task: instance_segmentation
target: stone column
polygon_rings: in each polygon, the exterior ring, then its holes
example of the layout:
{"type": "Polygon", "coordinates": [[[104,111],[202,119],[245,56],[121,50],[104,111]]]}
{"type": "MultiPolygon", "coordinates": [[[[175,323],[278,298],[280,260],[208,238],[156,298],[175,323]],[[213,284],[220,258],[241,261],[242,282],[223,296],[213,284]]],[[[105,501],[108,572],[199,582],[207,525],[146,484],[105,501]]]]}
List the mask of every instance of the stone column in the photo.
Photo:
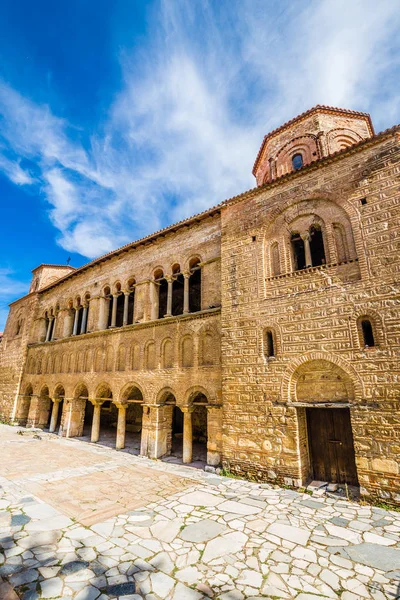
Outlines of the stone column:
{"type": "Polygon", "coordinates": [[[113,297],[112,306],[112,310],[111,327],[114,328],[116,327],[117,306],[117,304],[118,294],[114,294],[113,297]]]}
{"type": "Polygon", "coordinates": [[[126,411],[127,405],[119,404],[118,407],[117,435],[116,440],[116,449],[123,449],[125,446],[125,442],[126,420],[126,411]]]}
{"type": "Polygon", "coordinates": [[[308,232],[306,233],[301,235],[301,239],[302,238],[304,242],[305,256],[306,267],[312,266],[312,262],[310,246],[310,237],[308,232]]]}
{"type": "Polygon", "coordinates": [[[94,406],[94,410],[93,415],[91,433],[91,442],[95,443],[98,442],[100,435],[101,408],[103,401],[99,401],[91,401],[94,406]]]}
{"type": "Polygon", "coordinates": [[[150,320],[154,320],[158,319],[159,303],[159,284],[153,281],[150,281],[150,301],[151,309],[150,320]]]}
{"type": "Polygon", "coordinates": [[[167,280],[168,284],[167,306],[167,312],[165,316],[172,316],[172,299],[173,285],[173,281],[172,277],[166,277],[165,279],[167,280]]]}
{"type": "Polygon", "coordinates": [[[78,334],[78,328],[79,312],[80,308],[78,306],[75,310],[74,322],[73,327],[72,335],[74,336],[78,334]]]}
{"type": "Polygon", "coordinates": [[[86,333],[86,329],[88,312],[88,304],[85,304],[83,308],[82,322],[81,323],[80,334],[82,334],[86,333]]]}
{"type": "Polygon", "coordinates": [[[57,420],[59,411],[60,399],[56,398],[52,399],[53,403],[52,410],[51,419],[49,428],[49,432],[54,432],[56,428],[57,420]]]}
{"type": "Polygon", "coordinates": [[[123,326],[129,325],[128,324],[128,314],[129,300],[130,292],[124,291],[124,301],[123,320],[123,326]]]}
{"type": "Polygon", "coordinates": [[[99,296],[99,308],[98,325],[96,330],[103,330],[107,329],[108,323],[109,307],[110,299],[107,297],[99,296]]]}
{"type": "Polygon", "coordinates": [[[71,309],[66,309],[66,313],[64,317],[63,332],[63,337],[70,337],[72,333],[73,329],[74,316],[71,309]]]}
{"type": "Polygon", "coordinates": [[[56,334],[56,329],[58,322],[58,313],[57,315],[53,317],[53,323],[51,332],[51,336],[50,341],[52,341],[56,339],[55,332],[56,334]]]}
{"type": "Polygon", "coordinates": [[[184,298],[183,313],[185,314],[189,313],[190,308],[189,305],[189,285],[190,273],[185,272],[187,273],[183,273],[184,279],[184,298]]]}
{"type": "Polygon", "coordinates": [[[46,342],[50,341],[51,331],[52,333],[52,328],[54,317],[49,317],[49,319],[47,327],[45,342],[46,342]]]}
{"type": "Polygon", "coordinates": [[[183,463],[187,464],[192,462],[192,446],[193,442],[192,425],[192,419],[193,407],[182,407],[181,409],[184,414],[183,433],[183,463]]]}

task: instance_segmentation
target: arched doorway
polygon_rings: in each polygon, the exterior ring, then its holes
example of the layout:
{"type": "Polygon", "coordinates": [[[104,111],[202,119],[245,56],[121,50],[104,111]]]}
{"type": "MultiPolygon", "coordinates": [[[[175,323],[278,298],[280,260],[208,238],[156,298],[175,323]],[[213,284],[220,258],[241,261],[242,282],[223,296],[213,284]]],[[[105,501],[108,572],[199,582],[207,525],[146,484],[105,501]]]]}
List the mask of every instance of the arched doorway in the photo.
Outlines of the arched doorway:
{"type": "Polygon", "coordinates": [[[166,462],[177,463],[182,463],[183,443],[183,414],[181,410],[176,404],[176,400],[175,396],[170,390],[166,390],[160,397],[160,406],[159,410],[160,418],[165,424],[165,452],[162,459],[166,462]]]}
{"type": "Polygon", "coordinates": [[[50,423],[49,431],[53,433],[58,433],[60,430],[62,418],[64,407],[65,391],[63,386],[59,384],[56,388],[54,392],[54,396],[52,404],[52,411],[50,423]]]}
{"type": "Polygon", "coordinates": [[[127,404],[125,415],[125,451],[136,455],[140,455],[142,429],[143,423],[143,396],[141,391],[137,386],[133,385],[123,393],[122,403],[127,404]]]}
{"type": "Polygon", "coordinates": [[[105,446],[114,448],[116,443],[116,438],[118,415],[118,409],[113,401],[113,394],[108,384],[102,384],[95,390],[95,397],[86,402],[84,418],[83,437],[84,441],[93,441],[105,446]],[[97,409],[99,416],[99,427],[98,431],[93,440],[93,425],[95,412],[97,409]]]}
{"type": "Polygon", "coordinates": [[[358,485],[353,436],[351,421],[351,407],[354,396],[353,384],[348,374],[341,368],[333,363],[326,360],[311,360],[300,366],[293,375],[292,382],[292,391],[295,396],[295,402],[301,404],[297,409],[299,432],[299,439],[305,441],[300,444],[300,458],[304,478],[341,484],[358,485]]]}
{"type": "Polygon", "coordinates": [[[33,394],[33,390],[32,385],[29,384],[26,388],[23,395],[20,398],[17,417],[18,422],[21,426],[25,426],[29,425],[28,421],[29,417],[29,413],[31,405],[31,402],[33,394]]]}
{"type": "Polygon", "coordinates": [[[49,391],[48,386],[44,386],[41,390],[39,399],[38,408],[37,427],[44,429],[49,429],[50,423],[52,406],[52,402],[49,395],[49,391]]]}

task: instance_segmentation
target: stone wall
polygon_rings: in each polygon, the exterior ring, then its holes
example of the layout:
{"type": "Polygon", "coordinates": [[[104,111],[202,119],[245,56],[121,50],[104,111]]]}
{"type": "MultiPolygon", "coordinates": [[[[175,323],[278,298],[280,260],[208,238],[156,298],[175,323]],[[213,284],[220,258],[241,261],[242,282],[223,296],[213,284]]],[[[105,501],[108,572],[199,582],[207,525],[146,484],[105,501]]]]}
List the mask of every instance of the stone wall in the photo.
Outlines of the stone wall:
{"type": "Polygon", "coordinates": [[[309,475],[305,416],[299,403],[320,401],[324,396],[330,401],[347,402],[350,406],[359,481],[365,493],[376,493],[399,500],[400,414],[398,373],[399,369],[399,213],[399,192],[400,154],[398,134],[393,133],[375,145],[331,162],[294,175],[285,182],[261,189],[258,194],[227,206],[222,212],[222,269],[223,453],[226,464],[232,468],[268,479],[294,484],[305,483],[309,475]],[[290,252],[290,222],[304,214],[321,214],[326,223],[337,214],[337,207],[346,214],[354,239],[356,256],[348,263],[324,265],[294,272],[290,252]],[[272,276],[269,264],[271,236],[286,242],[287,260],[280,276],[272,276]],[[360,335],[359,317],[367,314],[373,323],[376,346],[365,348],[360,335]],[[275,356],[266,356],[265,329],[273,330],[275,342],[275,356]],[[326,364],[332,365],[332,375],[326,379],[326,364]],[[282,224],[277,234],[273,224],[280,219],[282,224]],[[303,364],[316,360],[310,372],[303,364]],[[333,380],[343,375],[341,382],[333,380]]]}

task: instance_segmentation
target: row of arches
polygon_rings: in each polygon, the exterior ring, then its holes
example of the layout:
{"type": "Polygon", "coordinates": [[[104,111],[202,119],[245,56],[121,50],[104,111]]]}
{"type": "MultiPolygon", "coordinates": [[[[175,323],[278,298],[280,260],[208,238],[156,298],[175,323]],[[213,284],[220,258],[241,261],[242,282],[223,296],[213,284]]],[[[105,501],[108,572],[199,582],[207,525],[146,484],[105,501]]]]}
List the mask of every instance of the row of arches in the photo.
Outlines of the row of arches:
{"type": "MultiPolygon", "coordinates": [[[[154,271],[150,284],[151,320],[197,312],[202,309],[202,281],[201,262],[199,257],[194,257],[189,260],[187,271],[183,271],[180,264],[176,263],[171,266],[171,273],[166,273],[163,268],[157,267],[154,271]]],[[[127,280],[125,288],[119,280],[112,285],[107,284],[103,286],[100,297],[102,303],[99,313],[99,326],[95,329],[118,328],[139,322],[136,307],[136,289],[138,284],[135,278],[131,277],[127,280]]],[[[58,337],[67,337],[84,334],[89,331],[89,316],[91,296],[88,291],[83,297],[70,298],[66,303],[63,323],[58,325],[58,337]]],[[[61,316],[60,306],[58,302],[55,307],[48,308],[43,315],[43,325],[40,329],[39,335],[40,341],[51,341],[55,339],[56,325],[61,316]]]]}
{"type": "Polygon", "coordinates": [[[92,372],[133,371],[180,368],[205,367],[219,364],[220,356],[220,348],[219,337],[214,331],[206,330],[195,336],[188,334],[181,337],[178,341],[171,337],[165,337],[161,341],[149,340],[143,344],[136,341],[130,344],[121,343],[115,351],[112,345],[89,348],[77,352],[41,353],[29,357],[26,372],[30,374],[46,374],[92,372]]]}
{"type": "Polygon", "coordinates": [[[83,382],[75,388],[73,398],[67,400],[64,385],[59,383],[51,396],[48,385],[43,385],[38,394],[34,396],[32,384],[28,384],[20,400],[19,415],[19,422],[24,425],[39,427],[69,437],[79,437],[94,443],[98,442],[121,449],[125,449],[134,454],[147,454],[148,430],[154,424],[154,420],[162,423],[162,434],[164,442],[163,456],[169,461],[190,463],[198,461],[204,464],[207,460],[208,416],[209,403],[207,393],[204,389],[188,390],[184,405],[178,404],[175,392],[169,388],[162,389],[158,397],[157,404],[158,416],[152,415],[141,388],[135,383],[126,385],[119,395],[119,399],[114,398],[112,388],[105,382],[96,387],[93,398],[89,396],[88,388],[83,382]]]}

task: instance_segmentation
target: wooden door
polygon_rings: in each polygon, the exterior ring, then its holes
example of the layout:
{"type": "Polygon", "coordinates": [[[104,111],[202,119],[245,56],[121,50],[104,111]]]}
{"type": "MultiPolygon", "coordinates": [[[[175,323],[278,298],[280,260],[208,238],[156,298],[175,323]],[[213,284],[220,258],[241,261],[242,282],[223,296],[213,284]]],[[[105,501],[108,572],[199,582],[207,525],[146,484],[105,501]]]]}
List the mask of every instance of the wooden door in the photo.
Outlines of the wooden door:
{"type": "Polygon", "coordinates": [[[342,483],[346,483],[350,485],[358,485],[353,438],[350,417],[350,412],[348,408],[332,409],[328,408],[307,408],[307,424],[312,475],[315,480],[342,483]]]}

